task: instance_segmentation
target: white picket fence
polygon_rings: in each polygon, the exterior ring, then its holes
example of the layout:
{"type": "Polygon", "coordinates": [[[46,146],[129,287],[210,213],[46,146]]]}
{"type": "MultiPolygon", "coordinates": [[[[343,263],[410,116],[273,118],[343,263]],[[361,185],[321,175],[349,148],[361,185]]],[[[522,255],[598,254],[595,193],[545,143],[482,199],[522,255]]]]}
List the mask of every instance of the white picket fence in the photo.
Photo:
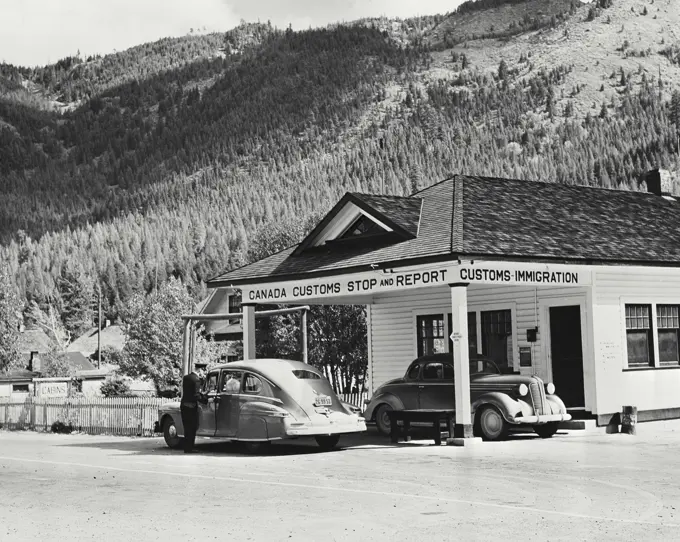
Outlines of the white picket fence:
{"type": "MultiPolygon", "coordinates": [[[[0,427],[7,429],[50,431],[54,422],[60,422],[78,432],[131,436],[153,436],[154,424],[158,419],[158,407],[172,400],[163,398],[141,397],[125,397],[107,398],[95,397],[73,398],[38,398],[30,397],[20,401],[0,398],[0,427]]],[[[365,406],[364,401],[369,396],[366,391],[337,395],[340,399],[363,410],[365,406]]]]}
{"type": "Polygon", "coordinates": [[[161,398],[133,397],[101,398],[97,397],[41,399],[30,397],[21,402],[0,400],[0,425],[7,429],[20,429],[50,431],[54,422],[60,422],[76,431],[92,434],[105,434],[135,436],[153,436],[154,422],[158,420],[158,407],[170,400],[161,398]]]}
{"type": "Polygon", "coordinates": [[[362,392],[358,392],[342,394],[337,394],[340,399],[345,402],[360,408],[363,411],[365,407],[365,400],[370,398],[367,390],[362,392]]]}

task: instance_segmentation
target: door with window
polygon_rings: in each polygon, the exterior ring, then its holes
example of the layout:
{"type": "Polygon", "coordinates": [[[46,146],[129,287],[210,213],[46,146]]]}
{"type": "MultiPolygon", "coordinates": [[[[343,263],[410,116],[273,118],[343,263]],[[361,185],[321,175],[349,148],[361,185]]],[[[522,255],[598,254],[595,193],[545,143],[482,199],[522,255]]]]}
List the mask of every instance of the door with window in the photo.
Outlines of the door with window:
{"type": "Polygon", "coordinates": [[[222,370],[220,376],[217,397],[216,436],[229,437],[235,436],[238,428],[238,421],[240,406],[239,398],[241,391],[243,376],[243,371],[237,370],[222,370]]]}
{"type": "Polygon", "coordinates": [[[481,340],[482,354],[495,362],[502,371],[508,371],[513,369],[513,362],[512,325],[512,312],[509,308],[505,310],[500,310],[484,311],[480,312],[481,322],[481,340]]]}
{"type": "MultiPolygon", "coordinates": [[[[250,408],[249,403],[257,403],[266,402],[274,396],[272,387],[268,381],[259,375],[247,371],[244,375],[243,386],[238,400],[240,405],[237,423],[238,427],[236,435],[239,439],[250,440],[268,439],[268,427],[260,412],[260,408],[250,408]]],[[[283,428],[277,428],[273,425],[270,429],[276,434],[283,431],[283,428]]]]}
{"type": "Polygon", "coordinates": [[[216,408],[217,390],[219,371],[215,371],[208,374],[205,380],[201,390],[203,397],[198,401],[199,419],[199,423],[197,431],[197,435],[206,436],[214,436],[216,425],[216,408]]]}

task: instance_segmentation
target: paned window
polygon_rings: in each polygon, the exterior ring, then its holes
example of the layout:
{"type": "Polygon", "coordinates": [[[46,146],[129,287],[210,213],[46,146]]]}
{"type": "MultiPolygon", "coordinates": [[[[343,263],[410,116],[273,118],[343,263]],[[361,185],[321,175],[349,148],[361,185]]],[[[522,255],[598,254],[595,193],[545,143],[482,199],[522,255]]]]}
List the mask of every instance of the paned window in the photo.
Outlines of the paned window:
{"type": "Polygon", "coordinates": [[[482,354],[493,360],[500,367],[507,367],[512,366],[512,312],[509,308],[508,310],[484,311],[480,313],[481,319],[481,336],[482,354]]]}
{"type": "Polygon", "coordinates": [[[657,305],[657,329],[659,348],[659,359],[660,365],[669,366],[680,364],[679,340],[680,338],[680,306],[676,305],[657,305]]]}
{"type": "Polygon", "coordinates": [[[625,316],[627,341],[628,367],[633,368],[648,367],[654,365],[653,343],[652,336],[651,305],[635,304],[625,305],[625,316]]]}
{"type": "Polygon", "coordinates": [[[446,350],[446,342],[444,328],[444,323],[443,314],[437,315],[423,315],[417,317],[418,343],[418,357],[425,355],[429,355],[439,353],[444,353],[446,350]]]}

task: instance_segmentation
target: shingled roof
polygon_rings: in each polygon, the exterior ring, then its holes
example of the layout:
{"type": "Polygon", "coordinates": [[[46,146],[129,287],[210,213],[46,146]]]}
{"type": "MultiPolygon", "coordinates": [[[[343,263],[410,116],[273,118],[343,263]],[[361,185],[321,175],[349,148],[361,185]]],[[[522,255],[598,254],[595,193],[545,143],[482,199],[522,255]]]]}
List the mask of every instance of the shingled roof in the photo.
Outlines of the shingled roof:
{"type": "MultiPolygon", "coordinates": [[[[472,176],[456,175],[407,198],[391,198],[405,209],[415,209],[417,202],[423,202],[417,236],[403,241],[380,245],[319,247],[294,254],[296,247],[291,247],[269,257],[211,279],[207,286],[213,287],[305,278],[369,270],[371,265],[405,265],[431,261],[449,260],[459,257],[604,264],[680,265],[680,203],[646,192],[632,192],[552,183],[472,176]]],[[[389,197],[353,194],[371,208],[392,204],[389,197]]],[[[413,215],[404,210],[404,223],[413,225],[413,215]]],[[[394,216],[393,206],[387,212],[394,216]]]]}

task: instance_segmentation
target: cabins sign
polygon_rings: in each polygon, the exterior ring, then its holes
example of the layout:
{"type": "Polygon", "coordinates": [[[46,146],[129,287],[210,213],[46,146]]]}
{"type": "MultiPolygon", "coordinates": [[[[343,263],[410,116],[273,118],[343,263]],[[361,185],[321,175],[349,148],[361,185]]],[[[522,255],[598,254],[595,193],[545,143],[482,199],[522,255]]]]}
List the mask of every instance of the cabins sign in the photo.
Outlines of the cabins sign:
{"type": "Polygon", "coordinates": [[[591,272],[587,267],[546,264],[528,264],[508,262],[476,262],[470,263],[432,265],[399,269],[379,270],[340,276],[246,286],[242,286],[242,298],[244,303],[276,303],[297,302],[317,298],[355,297],[458,283],[471,284],[535,285],[542,286],[583,286],[591,283],[591,272]]]}

